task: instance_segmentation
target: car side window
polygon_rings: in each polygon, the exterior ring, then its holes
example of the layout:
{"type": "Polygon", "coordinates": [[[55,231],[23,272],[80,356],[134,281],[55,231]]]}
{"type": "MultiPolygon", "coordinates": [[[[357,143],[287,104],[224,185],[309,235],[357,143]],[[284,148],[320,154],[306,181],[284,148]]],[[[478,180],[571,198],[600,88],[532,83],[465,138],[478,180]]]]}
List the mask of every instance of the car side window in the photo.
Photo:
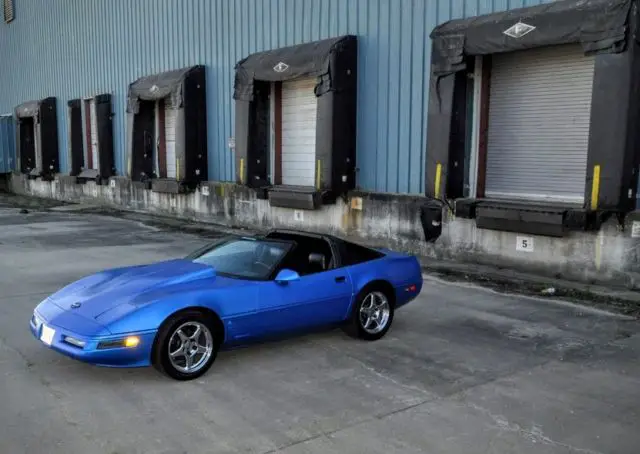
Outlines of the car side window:
{"type": "Polygon", "coordinates": [[[219,244],[193,259],[194,262],[212,266],[218,273],[239,277],[259,279],[267,279],[273,272],[274,268],[287,253],[293,244],[269,241],[258,241],[239,239],[219,244]]]}
{"type": "Polygon", "coordinates": [[[312,238],[305,238],[301,240],[296,239],[297,245],[288,255],[282,263],[280,269],[287,268],[297,272],[301,276],[306,276],[322,272],[329,270],[333,262],[333,255],[330,246],[325,240],[312,238]]]}

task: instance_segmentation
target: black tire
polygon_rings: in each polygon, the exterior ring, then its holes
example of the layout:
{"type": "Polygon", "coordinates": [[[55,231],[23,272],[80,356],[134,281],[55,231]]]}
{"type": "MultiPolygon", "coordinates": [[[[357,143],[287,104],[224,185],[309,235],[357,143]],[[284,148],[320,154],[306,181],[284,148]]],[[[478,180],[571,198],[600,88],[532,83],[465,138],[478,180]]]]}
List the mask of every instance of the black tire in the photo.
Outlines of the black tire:
{"type": "MultiPolygon", "coordinates": [[[[209,370],[216,358],[220,344],[220,333],[215,329],[216,325],[209,315],[197,310],[186,310],[176,314],[165,321],[161,327],[156,337],[152,354],[152,364],[157,370],[173,379],[183,381],[196,379],[204,374],[209,370]],[[211,351],[207,358],[193,372],[189,372],[182,370],[173,363],[178,359],[172,361],[169,355],[170,342],[175,343],[176,339],[174,337],[180,327],[191,327],[197,325],[201,326],[202,330],[199,336],[201,340],[203,335],[206,341],[211,339],[211,351]],[[207,338],[204,328],[208,329],[211,338],[207,338]]],[[[179,356],[184,356],[185,362],[188,360],[184,354],[179,356]]],[[[203,360],[205,355],[203,352],[202,356],[203,360]]],[[[190,339],[189,343],[194,343],[190,339]]]]}
{"type": "Polygon", "coordinates": [[[381,286],[368,286],[358,294],[349,319],[344,328],[345,333],[352,337],[368,341],[375,341],[380,339],[386,335],[392,324],[394,316],[394,300],[392,294],[386,289],[381,286]],[[381,331],[373,332],[365,328],[361,315],[361,310],[372,294],[376,295],[378,294],[384,296],[388,305],[388,316],[381,331]]]}

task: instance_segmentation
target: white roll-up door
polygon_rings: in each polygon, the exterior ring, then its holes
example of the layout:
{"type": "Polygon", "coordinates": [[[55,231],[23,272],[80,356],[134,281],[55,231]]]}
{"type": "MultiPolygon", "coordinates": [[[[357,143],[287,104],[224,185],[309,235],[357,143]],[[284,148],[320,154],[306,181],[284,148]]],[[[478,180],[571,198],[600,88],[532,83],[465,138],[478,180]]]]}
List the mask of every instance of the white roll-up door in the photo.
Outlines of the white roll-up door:
{"type": "Polygon", "coordinates": [[[315,174],[316,136],[317,99],[314,93],[316,78],[307,78],[282,83],[282,183],[286,185],[314,186],[315,174]]]}
{"type": "Polygon", "coordinates": [[[99,170],[98,145],[98,132],[97,115],[95,99],[90,100],[90,125],[91,148],[90,152],[92,153],[92,169],[99,170]]]}
{"type": "Polygon", "coordinates": [[[594,57],[586,57],[579,45],[564,45],[524,51],[492,55],[487,154],[486,197],[512,197],[541,200],[553,200],[582,203],[584,196],[594,70],[594,57]]]}
{"type": "Polygon", "coordinates": [[[176,178],[176,155],[175,151],[176,129],[176,110],[171,102],[171,97],[167,97],[165,100],[165,129],[166,151],[167,175],[168,178],[176,178]]]}

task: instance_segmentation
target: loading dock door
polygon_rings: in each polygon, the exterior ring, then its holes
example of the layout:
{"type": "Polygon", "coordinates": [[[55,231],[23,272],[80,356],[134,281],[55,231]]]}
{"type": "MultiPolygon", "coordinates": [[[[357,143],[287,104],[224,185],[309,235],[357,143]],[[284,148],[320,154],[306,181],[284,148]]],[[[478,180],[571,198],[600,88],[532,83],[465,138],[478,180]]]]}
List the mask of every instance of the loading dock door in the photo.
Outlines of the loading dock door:
{"type": "Polygon", "coordinates": [[[313,90],[316,84],[316,78],[307,78],[282,83],[282,184],[290,185],[314,187],[315,175],[316,135],[317,100],[313,90]]]}
{"type": "Polygon", "coordinates": [[[590,117],[594,72],[594,57],[585,57],[580,45],[564,45],[495,55],[492,58],[487,154],[486,196],[564,201],[583,204],[584,198],[590,117]]]}
{"type": "Polygon", "coordinates": [[[177,111],[171,103],[171,96],[164,99],[165,117],[165,130],[166,162],[167,178],[176,178],[177,174],[176,155],[175,151],[176,131],[176,117],[177,111]]]}

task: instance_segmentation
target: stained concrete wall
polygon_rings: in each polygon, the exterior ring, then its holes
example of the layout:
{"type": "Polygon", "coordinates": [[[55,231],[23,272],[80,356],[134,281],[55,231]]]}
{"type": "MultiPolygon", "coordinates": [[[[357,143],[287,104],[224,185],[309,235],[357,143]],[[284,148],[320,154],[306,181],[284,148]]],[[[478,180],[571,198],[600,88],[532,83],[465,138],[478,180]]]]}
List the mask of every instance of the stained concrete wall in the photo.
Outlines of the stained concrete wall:
{"type": "Polygon", "coordinates": [[[425,201],[423,197],[369,193],[351,193],[348,200],[313,211],[300,211],[270,206],[268,201],[257,199],[253,190],[227,183],[207,183],[195,192],[186,194],[169,194],[153,192],[134,185],[128,179],[115,177],[107,185],[97,185],[92,182],[81,185],[75,183],[75,179],[62,176],[53,181],[29,180],[22,175],[12,174],[9,179],[9,189],[15,193],[75,202],[82,202],[230,226],[261,230],[274,227],[285,227],[332,233],[377,246],[383,246],[416,254],[427,260],[452,260],[491,265],[587,282],[623,284],[631,288],[640,288],[640,238],[632,238],[630,224],[624,230],[614,221],[605,224],[599,232],[573,232],[562,238],[533,236],[534,248],[529,252],[516,251],[517,234],[476,228],[475,220],[456,218],[445,211],[442,236],[434,243],[425,243],[419,215],[421,206],[425,201]]]}

